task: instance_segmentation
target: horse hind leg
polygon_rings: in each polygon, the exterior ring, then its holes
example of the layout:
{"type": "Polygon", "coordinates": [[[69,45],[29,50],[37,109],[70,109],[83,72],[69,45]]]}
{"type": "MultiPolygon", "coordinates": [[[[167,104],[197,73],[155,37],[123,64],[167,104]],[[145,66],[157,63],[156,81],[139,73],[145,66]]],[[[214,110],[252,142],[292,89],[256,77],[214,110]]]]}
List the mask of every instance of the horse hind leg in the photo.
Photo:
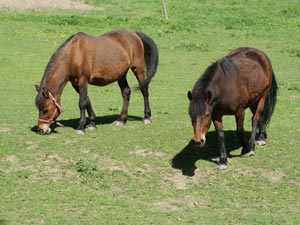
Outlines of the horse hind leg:
{"type": "Polygon", "coordinates": [[[263,144],[265,141],[266,136],[265,127],[261,118],[265,102],[265,98],[261,98],[258,103],[256,107],[254,107],[250,108],[253,114],[252,121],[252,129],[251,136],[249,140],[249,144],[251,148],[251,149],[254,153],[255,145],[255,141],[257,129],[259,129],[259,133],[260,137],[258,138],[262,138],[261,144],[263,144]]]}
{"type": "Polygon", "coordinates": [[[140,90],[143,96],[144,102],[144,118],[143,120],[144,124],[151,124],[151,110],[149,100],[149,93],[148,89],[149,84],[145,84],[141,86],[145,80],[145,72],[143,67],[139,68],[141,69],[136,68],[132,68],[132,70],[136,77],[141,87],[140,86],[140,90]]]}
{"type": "Polygon", "coordinates": [[[261,118],[258,123],[258,127],[259,131],[257,142],[258,146],[265,146],[266,144],[267,135],[266,130],[266,126],[264,122],[263,122],[261,118]]]}
{"type": "Polygon", "coordinates": [[[128,117],[128,110],[130,99],[131,91],[126,78],[126,73],[118,82],[119,86],[121,90],[121,92],[123,99],[123,103],[121,112],[119,117],[117,121],[116,122],[116,126],[122,126],[126,124],[128,117]]]}
{"type": "Polygon", "coordinates": [[[151,124],[151,111],[149,101],[149,95],[148,88],[148,84],[141,88],[141,90],[144,100],[144,118],[143,120],[144,124],[151,124]]]}
{"type": "Polygon", "coordinates": [[[241,156],[244,157],[252,156],[254,155],[254,151],[252,151],[251,147],[248,142],[245,136],[244,123],[245,114],[245,110],[243,109],[239,111],[235,116],[237,128],[236,133],[239,138],[241,142],[242,148],[241,156]]]}
{"type": "Polygon", "coordinates": [[[87,100],[86,98],[87,102],[86,109],[89,116],[89,121],[90,119],[88,126],[87,124],[87,129],[90,130],[95,130],[96,128],[96,116],[92,107],[91,102],[89,97],[87,95],[87,100]]]}

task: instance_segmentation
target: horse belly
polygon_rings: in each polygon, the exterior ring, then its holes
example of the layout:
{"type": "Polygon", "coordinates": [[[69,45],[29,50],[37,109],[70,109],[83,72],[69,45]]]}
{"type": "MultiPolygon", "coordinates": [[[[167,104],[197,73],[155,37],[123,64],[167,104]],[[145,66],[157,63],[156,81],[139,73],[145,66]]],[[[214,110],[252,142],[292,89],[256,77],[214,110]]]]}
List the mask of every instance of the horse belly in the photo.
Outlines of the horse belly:
{"type": "Polygon", "coordinates": [[[111,81],[106,79],[102,77],[95,77],[91,79],[89,83],[93,85],[100,86],[104,86],[109,84],[115,81],[111,81]]]}
{"type": "Polygon", "coordinates": [[[239,91],[235,88],[228,88],[230,89],[223,90],[222,95],[218,101],[216,103],[215,107],[214,107],[216,111],[220,112],[223,115],[232,115],[236,114],[236,112],[242,108],[245,108],[248,102],[248,94],[246,90],[244,90],[241,92],[239,91]]]}
{"type": "Polygon", "coordinates": [[[130,61],[127,56],[117,49],[114,49],[109,53],[113,55],[111,56],[106,55],[108,54],[101,55],[97,55],[97,54],[94,56],[93,63],[91,67],[93,68],[90,74],[90,84],[101,86],[103,86],[114,82],[117,81],[126,74],[130,65],[130,61]]]}
{"type": "Polygon", "coordinates": [[[90,78],[89,83],[93,85],[100,86],[104,86],[114,82],[120,79],[121,77],[121,75],[112,71],[106,71],[105,73],[101,72],[102,73],[96,72],[98,73],[93,73],[90,78]]]}

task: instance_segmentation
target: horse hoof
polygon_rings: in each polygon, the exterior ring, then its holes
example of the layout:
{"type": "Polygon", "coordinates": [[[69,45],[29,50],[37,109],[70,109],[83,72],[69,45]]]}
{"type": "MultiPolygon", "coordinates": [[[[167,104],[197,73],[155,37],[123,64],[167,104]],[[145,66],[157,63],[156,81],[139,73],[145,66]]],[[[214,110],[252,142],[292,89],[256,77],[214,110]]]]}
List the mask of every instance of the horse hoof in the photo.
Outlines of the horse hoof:
{"type": "Polygon", "coordinates": [[[96,130],[96,127],[94,126],[89,126],[88,125],[87,130],[92,131],[96,130]]]}
{"type": "Polygon", "coordinates": [[[150,124],[152,123],[151,119],[147,118],[148,119],[144,119],[143,121],[145,125],[150,124]]]}
{"type": "Polygon", "coordinates": [[[266,145],[266,141],[264,140],[258,140],[257,143],[258,146],[265,146],[266,145]]]}
{"type": "Polygon", "coordinates": [[[83,135],[84,133],[84,131],[82,130],[77,130],[75,131],[77,135],[83,135]]]}
{"type": "Polygon", "coordinates": [[[249,152],[244,154],[241,154],[241,157],[247,158],[248,157],[256,155],[255,154],[253,150],[249,152]]]}
{"type": "Polygon", "coordinates": [[[226,170],[227,169],[227,165],[225,164],[219,164],[218,167],[220,170],[226,170]]]}
{"type": "Polygon", "coordinates": [[[121,121],[116,121],[115,126],[124,126],[125,123],[121,121]]]}

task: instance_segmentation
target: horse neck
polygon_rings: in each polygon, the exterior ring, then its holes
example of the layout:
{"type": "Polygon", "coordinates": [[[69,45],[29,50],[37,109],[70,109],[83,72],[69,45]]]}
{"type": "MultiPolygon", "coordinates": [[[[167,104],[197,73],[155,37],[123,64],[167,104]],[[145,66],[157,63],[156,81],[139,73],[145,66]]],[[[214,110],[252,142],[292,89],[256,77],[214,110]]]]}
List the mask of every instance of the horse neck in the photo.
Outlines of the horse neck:
{"type": "Polygon", "coordinates": [[[67,75],[68,73],[67,71],[59,70],[54,70],[45,75],[41,86],[41,87],[46,89],[50,91],[53,96],[55,97],[58,102],[60,101],[60,97],[65,86],[68,81],[69,80],[67,75]]]}
{"type": "Polygon", "coordinates": [[[211,69],[209,73],[204,74],[204,76],[201,80],[198,86],[197,93],[198,97],[200,101],[205,102],[213,108],[217,102],[217,101],[220,97],[223,84],[224,80],[223,82],[224,75],[220,69],[216,64],[214,68],[209,68],[211,69]]]}

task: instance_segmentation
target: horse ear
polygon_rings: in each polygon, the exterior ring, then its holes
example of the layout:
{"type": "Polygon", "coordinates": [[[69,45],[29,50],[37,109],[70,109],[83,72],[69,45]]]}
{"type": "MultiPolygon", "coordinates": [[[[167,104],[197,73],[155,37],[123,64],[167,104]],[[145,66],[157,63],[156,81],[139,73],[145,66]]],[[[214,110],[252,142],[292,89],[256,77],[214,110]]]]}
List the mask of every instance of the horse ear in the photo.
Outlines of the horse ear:
{"type": "Polygon", "coordinates": [[[209,102],[211,100],[212,96],[212,94],[210,90],[208,90],[206,96],[207,102],[209,102]]]}
{"type": "Polygon", "coordinates": [[[45,88],[43,88],[43,94],[45,98],[49,98],[49,90],[45,88]]]}
{"type": "Polygon", "coordinates": [[[209,89],[206,94],[206,95],[205,99],[208,104],[211,105],[212,105],[215,100],[216,99],[213,99],[212,93],[209,89]]]}
{"type": "Polygon", "coordinates": [[[35,85],[35,88],[38,93],[40,89],[40,86],[39,85],[35,85]]]}
{"type": "Polygon", "coordinates": [[[191,101],[193,99],[191,91],[188,91],[187,95],[189,100],[191,101]]]}

